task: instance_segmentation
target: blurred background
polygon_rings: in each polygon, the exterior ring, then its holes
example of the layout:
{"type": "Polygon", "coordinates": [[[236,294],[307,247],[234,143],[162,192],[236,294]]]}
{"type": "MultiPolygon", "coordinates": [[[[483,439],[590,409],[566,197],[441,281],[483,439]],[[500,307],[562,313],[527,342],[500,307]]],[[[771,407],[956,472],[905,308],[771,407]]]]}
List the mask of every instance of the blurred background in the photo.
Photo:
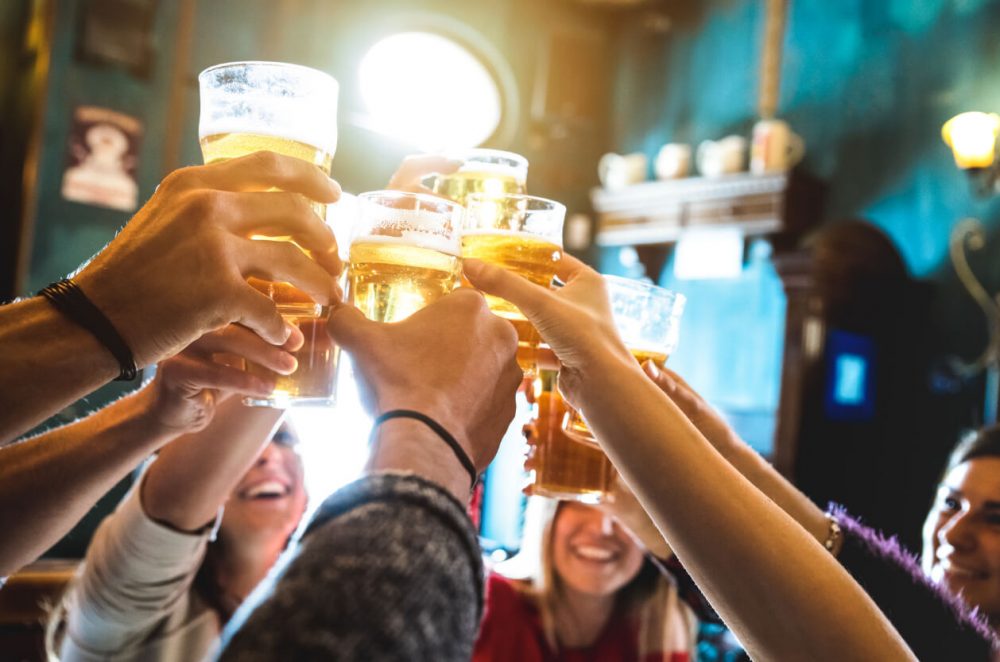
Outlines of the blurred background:
{"type": "MultiPolygon", "coordinates": [[[[332,174],[352,193],[383,187],[404,155],[426,150],[482,146],[519,152],[530,160],[528,192],[559,200],[569,207],[565,246],[604,272],[649,279],[688,295],[679,348],[669,363],[726,416],[743,437],[821,504],[833,500],[913,546],[945,456],[961,431],[996,419],[997,311],[992,295],[1000,289],[993,131],[986,160],[960,168],[942,137],[942,124],[964,111],[1000,112],[1000,4],[986,0],[863,1],[784,0],[367,0],[7,0],[0,4],[0,189],[6,212],[0,231],[0,295],[5,300],[32,293],[69,273],[103,246],[174,168],[199,163],[197,73],[213,64],[238,60],[279,60],[321,68],[340,82],[339,143],[332,174]],[[111,148],[111,167],[126,180],[124,199],[101,200],[70,182],[94,123],[117,125],[129,144],[111,148]],[[805,155],[752,167],[762,139],[780,134],[790,143],[800,136],[805,155]],[[956,259],[981,284],[979,305],[956,273],[956,259]],[[967,242],[959,224],[969,216],[980,220],[982,232],[967,242]]],[[[318,494],[353,477],[363,461],[366,422],[346,394],[337,413],[305,412],[298,425],[313,453],[306,458],[318,494]]],[[[482,534],[493,548],[516,550],[520,512],[520,433],[514,428],[486,481],[482,534]]],[[[50,554],[80,557],[95,525],[122,495],[123,484],[50,554]]],[[[59,416],[69,421],[121,393],[122,385],[107,387],[59,416]]]]}

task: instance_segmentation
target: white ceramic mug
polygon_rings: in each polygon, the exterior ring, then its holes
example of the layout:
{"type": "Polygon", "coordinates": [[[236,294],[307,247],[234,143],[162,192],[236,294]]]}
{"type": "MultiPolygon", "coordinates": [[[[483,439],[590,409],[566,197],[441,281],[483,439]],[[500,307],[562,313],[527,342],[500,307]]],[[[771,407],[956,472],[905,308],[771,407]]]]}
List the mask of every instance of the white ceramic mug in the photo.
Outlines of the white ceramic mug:
{"type": "Polygon", "coordinates": [[[754,125],[751,160],[751,172],[758,174],[787,171],[799,162],[805,154],[805,147],[803,139],[791,130],[787,122],[779,119],[760,120],[754,125]]]}
{"type": "Polygon", "coordinates": [[[685,177],[690,173],[692,153],[690,145],[679,143],[668,143],[661,147],[654,163],[654,169],[657,179],[666,180],[685,177]]]}
{"type": "Polygon", "coordinates": [[[723,174],[734,173],[744,170],[746,160],[747,142],[742,136],[732,135],[717,141],[705,140],[699,146],[697,152],[697,163],[700,173],[706,177],[715,177],[723,174]]]}
{"type": "Polygon", "coordinates": [[[621,155],[614,153],[608,153],[601,157],[598,166],[598,175],[603,186],[608,189],[617,189],[647,180],[648,160],[644,153],[633,153],[626,155],[621,155]]]}

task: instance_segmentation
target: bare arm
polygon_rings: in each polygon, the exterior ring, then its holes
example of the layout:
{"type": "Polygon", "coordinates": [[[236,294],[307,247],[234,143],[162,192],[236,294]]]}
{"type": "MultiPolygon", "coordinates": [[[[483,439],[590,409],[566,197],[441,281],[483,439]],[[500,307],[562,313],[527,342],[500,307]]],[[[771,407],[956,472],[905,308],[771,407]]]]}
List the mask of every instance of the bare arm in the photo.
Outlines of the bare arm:
{"type": "Polygon", "coordinates": [[[113,356],[91,334],[62,315],[46,300],[36,297],[0,307],[0,394],[9,394],[0,408],[0,444],[14,439],[113,378],[118,373],[118,366],[113,356]]]}
{"type": "Polygon", "coordinates": [[[210,522],[271,437],[282,417],[283,410],[243,406],[239,398],[231,398],[221,405],[212,422],[204,430],[184,436],[162,450],[145,474],[142,486],[141,500],[144,510],[149,517],[183,531],[195,531],[210,522]]]}
{"type": "Polygon", "coordinates": [[[820,542],[824,542],[829,534],[829,523],[823,511],[785,478],[768,462],[745,443],[726,423],[679,375],[668,369],[658,370],[654,364],[648,362],[643,368],[653,381],[681,410],[716,450],[745,477],[794,519],[820,542]]]}
{"type": "Polygon", "coordinates": [[[516,276],[476,261],[466,261],[466,274],[479,288],[512,301],[525,313],[561,360],[560,387],[572,403],[581,409],[606,452],[701,589],[755,659],[832,660],[855,659],[914,660],[912,653],[871,599],[815,539],[728,463],[702,436],[675,404],[646,378],[622,344],[613,327],[603,283],[599,275],[572,258],[563,257],[560,276],[568,284],[557,293],[533,285],[516,276]]]}
{"type": "Polygon", "coordinates": [[[0,530],[5,531],[0,546],[0,575],[10,574],[36,558],[69,531],[97,500],[154,450],[177,436],[178,432],[160,424],[151,412],[152,389],[147,388],[124,398],[86,418],[29,440],[0,448],[0,530]]]}
{"type": "MultiPolygon", "coordinates": [[[[238,321],[276,346],[286,341],[290,335],[273,302],[246,283],[248,275],[293,283],[323,305],[339,295],[334,277],[341,268],[332,231],[312,212],[304,197],[329,203],[339,198],[339,186],[312,164],[268,152],[259,152],[239,159],[180,170],[170,174],[119,235],[74,277],[81,290],[110,321],[130,348],[139,367],[172,357],[205,333],[238,321]],[[252,242],[246,237],[257,234],[294,237],[299,245],[310,250],[313,260],[288,242],[252,242]]],[[[0,307],[0,444],[15,439],[56,412],[113,378],[119,371],[116,360],[90,333],[39,297],[0,307]]]]}
{"type": "MultiPolygon", "coordinates": [[[[36,437],[0,448],[0,532],[0,575],[10,574],[34,559],[64,535],[102,495],[156,449],[187,432],[205,427],[213,416],[218,389],[264,395],[271,392],[274,383],[214,362],[211,357],[214,352],[232,352],[277,370],[288,371],[292,357],[281,348],[274,347],[246,329],[234,326],[202,337],[178,355],[160,365],[156,378],[146,387],[88,417],[36,437]]],[[[302,343],[301,334],[294,331],[289,343],[302,343]]]]}

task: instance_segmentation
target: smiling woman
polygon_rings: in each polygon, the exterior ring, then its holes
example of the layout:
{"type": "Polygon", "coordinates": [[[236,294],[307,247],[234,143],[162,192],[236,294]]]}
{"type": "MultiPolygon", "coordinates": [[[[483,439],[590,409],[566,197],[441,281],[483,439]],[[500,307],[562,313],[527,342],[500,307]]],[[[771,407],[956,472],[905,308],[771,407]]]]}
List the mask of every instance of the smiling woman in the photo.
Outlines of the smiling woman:
{"type": "Polygon", "coordinates": [[[273,566],[299,524],[307,503],[301,459],[296,451],[297,435],[287,423],[275,429],[282,413],[277,410],[245,407],[235,398],[228,399],[205,431],[179,438],[158,455],[112,515],[97,530],[82,567],[53,618],[52,634],[59,630],[57,647],[62,660],[172,660],[203,659],[215,644],[223,625],[273,566]]]}
{"type": "Polygon", "coordinates": [[[489,580],[485,615],[473,658],[474,662],[519,662],[523,660],[631,660],[685,662],[693,657],[697,619],[693,610],[679,598],[677,587],[646,555],[647,551],[613,516],[593,506],[532,496],[525,516],[524,537],[520,554],[498,567],[489,580]]]}

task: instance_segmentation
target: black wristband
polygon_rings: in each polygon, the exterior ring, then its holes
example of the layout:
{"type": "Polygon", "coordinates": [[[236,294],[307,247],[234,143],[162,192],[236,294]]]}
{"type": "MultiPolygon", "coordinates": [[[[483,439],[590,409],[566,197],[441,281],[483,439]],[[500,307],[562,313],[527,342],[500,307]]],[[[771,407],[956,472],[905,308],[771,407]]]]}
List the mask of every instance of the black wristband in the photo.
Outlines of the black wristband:
{"type": "Polygon", "coordinates": [[[471,485],[475,485],[478,479],[478,475],[475,466],[468,455],[453,436],[442,426],[438,422],[426,415],[412,410],[398,409],[385,412],[375,419],[370,437],[373,438],[380,425],[386,421],[396,418],[409,418],[417,420],[427,425],[449,446],[463,467],[469,473],[471,485]]]}
{"type": "Polygon", "coordinates": [[[120,373],[116,380],[121,381],[130,381],[136,378],[138,370],[132,351],[110,321],[86,296],[80,287],[71,279],[67,278],[49,285],[40,291],[39,295],[47,299],[56,309],[87,330],[110,352],[119,363],[120,373]]]}

